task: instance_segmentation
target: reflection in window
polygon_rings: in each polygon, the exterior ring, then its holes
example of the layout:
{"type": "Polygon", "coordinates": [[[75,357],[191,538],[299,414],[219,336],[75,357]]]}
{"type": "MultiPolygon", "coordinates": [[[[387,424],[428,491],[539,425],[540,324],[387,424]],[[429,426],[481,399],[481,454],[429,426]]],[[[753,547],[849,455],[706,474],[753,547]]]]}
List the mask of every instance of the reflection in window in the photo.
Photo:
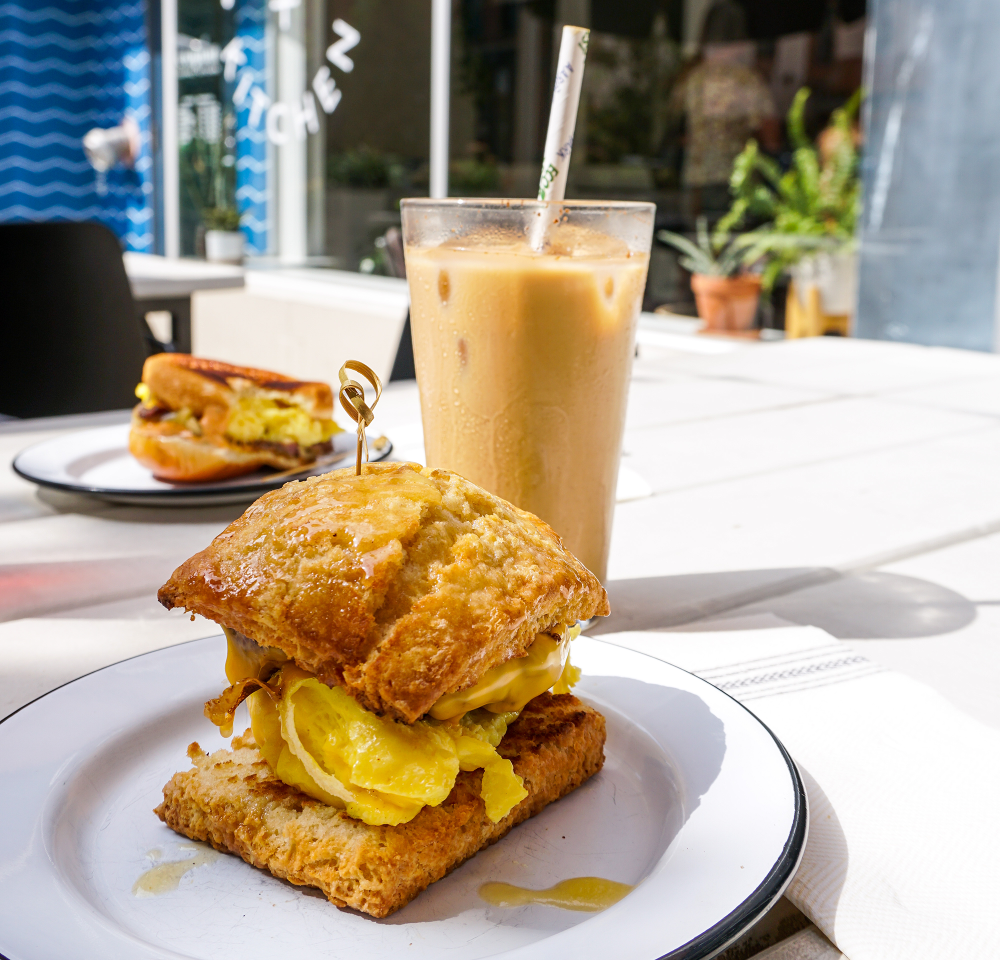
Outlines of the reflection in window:
{"type": "Polygon", "coordinates": [[[177,63],[181,246],[181,254],[204,256],[204,236],[206,229],[239,228],[236,196],[236,119],[234,105],[226,97],[221,48],[233,31],[234,15],[222,9],[217,0],[185,0],[179,5],[177,63]]]}
{"type": "Polygon", "coordinates": [[[427,195],[429,166],[430,0],[331,0],[325,5],[329,45],[340,39],[331,28],[335,18],[351,24],[361,37],[349,54],[354,64],[348,73],[335,72],[344,99],[327,121],[324,158],[325,196],[322,251],[331,267],[368,272],[391,273],[381,240],[389,228],[400,225],[398,202],[403,196],[427,195]]]}
{"type": "MultiPolygon", "coordinates": [[[[450,189],[452,195],[535,196],[552,84],[552,60],[561,26],[568,22],[592,28],[567,193],[569,197],[650,200],[657,203],[657,227],[692,234],[699,214],[717,221],[731,204],[728,182],[734,160],[751,136],[786,169],[791,157],[784,117],[797,90],[806,84],[814,91],[807,104],[807,130],[814,137],[860,84],[865,9],[863,0],[804,0],[795,4],[774,0],[595,0],[533,0],[520,4],[489,0],[456,0],[454,8],[450,189]]],[[[645,306],[671,305],[683,313],[694,312],[688,281],[673,251],[657,245],[652,256],[645,306]]]]}
{"type": "MultiPolygon", "coordinates": [[[[797,90],[809,85],[806,128],[813,137],[860,84],[865,0],[629,0],[453,0],[449,187],[452,195],[532,197],[536,194],[559,30],[567,22],[592,28],[568,197],[653,200],[657,205],[657,227],[691,233],[700,214],[716,221],[730,205],[728,180],[734,159],[750,136],[785,169],[791,155],[784,117],[797,90]]],[[[385,234],[399,224],[398,201],[402,196],[427,194],[429,171],[430,0],[179,0],[179,121],[183,251],[201,256],[205,227],[236,218],[253,258],[390,274],[385,234]]],[[[657,245],[652,259],[645,306],[670,305],[691,312],[689,285],[673,251],[657,245]]]]}
{"type": "Polygon", "coordinates": [[[404,195],[426,193],[428,178],[429,0],[355,3],[350,0],[178,0],[178,134],[180,157],[182,253],[203,256],[205,229],[241,228],[249,255],[278,262],[385,272],[382,238],[388,228],[399,224],[398,199],[404,195]]]}

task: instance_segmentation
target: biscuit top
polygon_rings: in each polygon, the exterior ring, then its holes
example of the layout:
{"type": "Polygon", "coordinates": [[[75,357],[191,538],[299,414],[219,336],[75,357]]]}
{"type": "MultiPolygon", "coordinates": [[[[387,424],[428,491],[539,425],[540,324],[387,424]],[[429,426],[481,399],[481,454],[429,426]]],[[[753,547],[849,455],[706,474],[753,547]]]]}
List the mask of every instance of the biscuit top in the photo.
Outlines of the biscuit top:
{"type": "Polygon", "coordinates": [[[307,410],[315,418],[328,418],[332,417],[333,396],[327,383],[301,381],[278,373],[177,353],[162,353],[149,357],[144,363],[142,380],[159,400],[174,409],[187,408],[199,416],[210,405],[230,407],[239,395],[249,393],[291,401],[307,410]]]}
{"type": "Polygon", "coordinates": [[[406,463],[368,464],[360,478],[350,468],[291,483],[260,498],[205,549],[181,565],[157,594],[163,606],[186,608],[241,633],[264,646],[276,647],[329,685],[341,685],[367,709],[412,723],[443,695],[473,686],[488,668],[525,654],[541,630],[610,612],[606,594],[596,577],[568,552],[549,525],[453,473],[406,463]]]}

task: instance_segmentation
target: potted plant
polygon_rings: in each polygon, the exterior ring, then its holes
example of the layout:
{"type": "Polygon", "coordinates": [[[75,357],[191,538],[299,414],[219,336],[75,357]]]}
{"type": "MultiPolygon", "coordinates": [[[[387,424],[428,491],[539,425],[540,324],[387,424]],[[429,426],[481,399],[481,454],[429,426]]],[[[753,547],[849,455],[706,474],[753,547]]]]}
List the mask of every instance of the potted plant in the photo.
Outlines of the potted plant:
{"type": "Polygon", "coordinates": [[[239,263],[243,256],[243,241],[235,199],[235,158],[226,146],[226,134],[232,130],[234,120],[231,113],[226,115],[216,137],[210,140],[196,134],[180,148],[179,171],[183,189],[181,214],[185,233],[193,239],[194,253],[203,253],[208,260],[239,263]]]}
{"type": "Polygon", "coordinates": [[[338,268],[355,270],[366,260],[373,259],[372,243],[375,237],[383,235],[389,225],[399,225],[399,214],[395,209],[394,192],[404,181],[405,169],[399,157],[362,145],[357,148],[330,155],[327,159],[326,215],[327,221],[327,250],[338,268]]]}
{"type": "Polygon", "coordinates": [[[211,207],[203,211],[203,221],[206,228],[205,239],[205,247],[206,259],[211,262],[242,263],[244,248],[244,236],[240,228],[240,219],[238,211],[231,207],[211,207]]]}
{"type": "Polygon", "coordinates": [[[860,187],[857,133],[854,122],[860,101],[860,91],[856,92],[844,107],[834,111],[829,127],[820,135],[818,148],[808,140],[802,116],[810,91],[803,87],[796,95],[788,115],[788,131],[794,150],[791,168],[784,174],[773,160],[761,154],[755,140],[750,140],[735,161],[730,184],[735,201],[716,229],[730,232],[750,217],[765,224],[740,236],[734,243],[743,250],[743,263],[765,260],[761,286],[766,294],[784,271],[794,279],[789,291],[791,319],[813,315],[801,331],[789,329],[789,334],[822,333],[832,327],[845,334],[854,307],[857,287],[857,257],[855,231],[860,208],[860,187]]]}
{"type": "Polygon", "coordinates": [[[697,219],[697,244],[680,234],[665,230],[657,232],[657,239],[681,252],[680,265],[691,272],[691,288],[695,298],[699,317],[703,320],[708,330],[719,331],[742,331],[753,327],[761,288],[761,277],[743,270],[745,256],[743,247],[724,229],[717,229],[710,235],[705,216],[697,219]]]}

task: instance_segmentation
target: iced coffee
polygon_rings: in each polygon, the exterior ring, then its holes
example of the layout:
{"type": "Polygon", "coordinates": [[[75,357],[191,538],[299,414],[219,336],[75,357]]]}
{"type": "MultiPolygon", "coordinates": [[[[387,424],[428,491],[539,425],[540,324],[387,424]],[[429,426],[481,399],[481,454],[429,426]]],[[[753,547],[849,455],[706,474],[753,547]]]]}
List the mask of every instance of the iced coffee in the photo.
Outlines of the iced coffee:
{"type": "Polygon", "coordinates": [[[547,521],[581,560],[601,578],[605,576],[628,385],[637,323],[645,283],[652,222],[651,204],[599,205],[526,202],[437,202],[437,218],[452,212],[451,233],[420,225],[419,217],[434,202],[405,201],[404,222],[415,364],[421,397],[428,466],[449,468],[547,521]]]}

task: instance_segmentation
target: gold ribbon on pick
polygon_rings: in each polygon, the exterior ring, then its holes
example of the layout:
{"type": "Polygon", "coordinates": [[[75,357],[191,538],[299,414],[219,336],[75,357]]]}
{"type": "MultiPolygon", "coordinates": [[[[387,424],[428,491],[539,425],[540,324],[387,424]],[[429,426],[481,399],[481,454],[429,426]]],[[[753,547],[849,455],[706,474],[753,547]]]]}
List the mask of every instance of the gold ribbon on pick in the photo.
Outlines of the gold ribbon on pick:
{"type": "Polygon", "coordinates": [[[374,408],[381,396],[382,386],[380,379],[370,367],[358,361],[348,360],[339,370],[340,385],[339,398],[343,408],[357,424],[357,446],[356,475],[361,476],[362,452],[366,463],[369,458],[366,430],[371,424],[374,418],[374,408]],[[365,401],[365,391],[363,385],[349,377],[348,371],[353,371],[359,374],[371,384],[375,391],[375,397],[370,406],[365,401]]]}

